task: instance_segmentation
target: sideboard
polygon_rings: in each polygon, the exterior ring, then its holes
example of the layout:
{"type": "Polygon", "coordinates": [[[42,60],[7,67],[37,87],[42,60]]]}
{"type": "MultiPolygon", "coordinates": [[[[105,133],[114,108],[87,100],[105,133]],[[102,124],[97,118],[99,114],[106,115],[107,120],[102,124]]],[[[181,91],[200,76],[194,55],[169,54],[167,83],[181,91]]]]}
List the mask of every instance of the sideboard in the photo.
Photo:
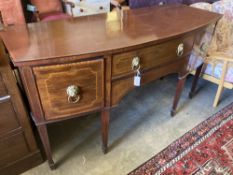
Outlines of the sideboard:
{"type": "Polygon", "coordinates": [[[178,73],[178,82],[172,107],[171,114],[174,115],[189,69],[188,62],[194,43],[200,42],[200,37],[208,26],[217,22],[221,15],[193,8],[183,5],[170,5],[166,6],[154,7],[115,12],[71,19],[32,24],[25,26],[9,27],[4,31],[0,33],[7,50],[9,53],[11,61],[18,70],[31,107],[32,117],[37,127],[51,168],[56,168],[52,157],[47,128],[47,124],[60,121],[74,117],[84,116],[89,113],[100,111],[101,113],[103,151],[107,153],[108,136],[110,109],[118,104],[123,97],[132,89],[172,73],[178,73]]]}

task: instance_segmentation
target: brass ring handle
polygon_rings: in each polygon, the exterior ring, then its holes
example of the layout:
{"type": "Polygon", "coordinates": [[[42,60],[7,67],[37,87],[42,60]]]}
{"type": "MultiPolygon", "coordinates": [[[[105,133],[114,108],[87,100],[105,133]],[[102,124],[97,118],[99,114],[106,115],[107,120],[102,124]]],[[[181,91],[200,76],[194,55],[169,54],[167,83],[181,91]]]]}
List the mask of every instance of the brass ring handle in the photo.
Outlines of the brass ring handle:
{"type": "Polygon", "coordinates": [[[132,63],[132,70],[138,70],[140,67],[140,58],[136,56],[136,57],[133,58],[132,63]]]}
{"type": "Polygon", "coordinates": [[[80,88],[78,86],[74,85],[69,85],[71,86],[68,86],[66,90],[68,97],[68,102],[71,103],[76,103],[80,101],[80,88]]]}
{"type": "Polygon", "coordinates": [[[75,97],[68,96],[68,102],[71,103],[78,103],[80,100],[80,95],[79,95],[75,97]]]}
{"type": "Polygon", "coordinates": [[[179,57],[183,55],[184,51],[184,44],[182,43],[180,43],[177,48],[177,52],[176,50],[177,56],[179,56],[179,57]]]}

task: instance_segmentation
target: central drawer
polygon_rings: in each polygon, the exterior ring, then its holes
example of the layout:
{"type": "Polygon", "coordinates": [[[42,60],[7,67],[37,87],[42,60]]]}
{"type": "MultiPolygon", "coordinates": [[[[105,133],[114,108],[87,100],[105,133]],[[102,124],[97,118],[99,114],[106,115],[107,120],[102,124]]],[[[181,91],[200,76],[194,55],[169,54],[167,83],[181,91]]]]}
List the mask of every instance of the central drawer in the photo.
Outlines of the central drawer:
{"type": "Polygon", "coordinates": [[[133,72],[136,71],[132,69],[132,63],[134,58],[137,57],[140,59],[140,69],[143,70],[149,69],[155,67],[165,64],[166,64],[189,54],[191,51],[193,44],[194,40],[194,36],[190,36],[188,37],[178,38],[162,43],[152,46],[140,49],[134,51],[126,52],[121,54],[117,54],[113,56],[112,67],[112,73],[113,77],[122,76],[126,75],[133,72]],[[178,47],[183,45],[184,50],[182,54],[178,57],[177,52],[178,47]]]}
{"type": "Polygon", "coordinates": [[[46,120],[56,119],[73,115],[75,115],[87,112],[101,108],[103,104],[103,72],[104,68],[103,59],[89,61],[67,64],[36,67],[33,69],[42,105],[46,120]]]}

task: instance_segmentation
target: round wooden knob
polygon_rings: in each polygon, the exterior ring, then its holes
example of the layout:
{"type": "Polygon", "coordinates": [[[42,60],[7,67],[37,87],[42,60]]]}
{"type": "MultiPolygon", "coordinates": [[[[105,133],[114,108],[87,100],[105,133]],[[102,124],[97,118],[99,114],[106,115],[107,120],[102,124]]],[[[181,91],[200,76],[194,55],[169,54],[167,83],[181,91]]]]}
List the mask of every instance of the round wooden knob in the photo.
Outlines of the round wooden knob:
{"type": "Polygon", "coordinates": [[[99,9],[102,10],[103,10],[103,6],[100,6],[99,9]]]}
{"type": "Polygon", "coordinates": [[[81,8],[80,11],[82,13],[85,11],[81,8]]]}

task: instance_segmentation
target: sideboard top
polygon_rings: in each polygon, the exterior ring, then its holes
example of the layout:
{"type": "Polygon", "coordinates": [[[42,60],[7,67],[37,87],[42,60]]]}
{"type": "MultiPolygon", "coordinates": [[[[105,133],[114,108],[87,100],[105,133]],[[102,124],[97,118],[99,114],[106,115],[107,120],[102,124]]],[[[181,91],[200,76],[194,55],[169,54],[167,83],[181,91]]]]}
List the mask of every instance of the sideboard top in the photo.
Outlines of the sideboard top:
{"type": "Polygon", "coordinates": [[[69,56],[75,56],[88,57],[114,53],[120,50],[139,46],[143,44],[154,43],[196,30],[216,21],[222,16],[218,14],[197,9],[183,5],[170,5],[168,6],[150,7],[131,10],[126,10],[122,12],[114,12],[70,19],[28,24],[27,26],[22,25],[11,27],[7,27],[4,31],[0,33],[4,43],[10,54],[12,60],[15,65],[22,65],[31,62],[49,61],[54,58],[69,56]]]}

